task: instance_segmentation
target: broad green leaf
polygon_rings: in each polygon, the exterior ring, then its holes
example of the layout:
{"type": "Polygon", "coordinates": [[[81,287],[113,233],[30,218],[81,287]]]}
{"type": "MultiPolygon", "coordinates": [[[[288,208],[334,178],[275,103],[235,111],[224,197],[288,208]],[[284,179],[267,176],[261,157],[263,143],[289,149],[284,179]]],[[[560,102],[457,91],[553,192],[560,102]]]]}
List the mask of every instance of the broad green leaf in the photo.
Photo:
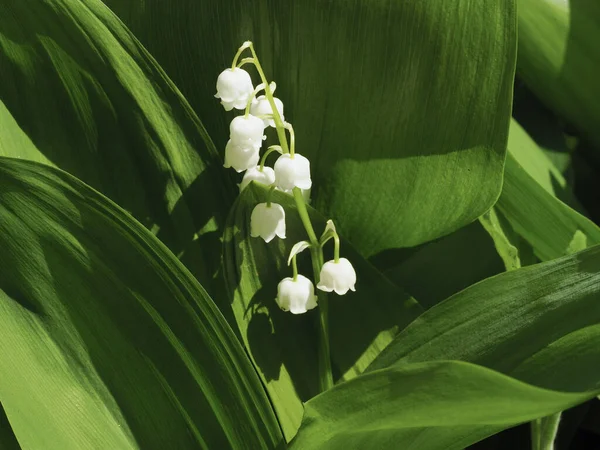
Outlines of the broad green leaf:
{"type": "Polygon", "coordinates": [[[536,255],[542,260],[554,259],[569,253],[574,249],[580,249],[600,243],[600,229],[592,222],[562,202],[547,191],[521,167],[509,152],[507,156],[502,194],[495,206],[508,220],[516,232],[525,238],[532,246],[536,255]]]}
{"type": "Polygon", "coordinates": [[[578,127],[580,131],[599,145],[600,141],[600,105],[597,100],[600,96],[600,86],[597,81],[597,75],[600,70],[600,54],[597,50],[597,43],[600,38],[600,3],[588,0],[518,0],[518,29],[519,33],[518,46],[519,55],[517,69],[519,75],[544,103],[578,127]]]}
{"type": "Polygon", "coordinates": [[[463,429],[469,426],[491,426],[497,428],[505,427],[554,413],[593,398],[600,389],[599,385],[595,390],[576,392],[564,392],[542,389],[480,366],[458,361],[444,361],[427,363],[409,364],[371,372],[339,385],[307,402],[302,426],[290,448],[317,450],[380,448],[421,448],[429,450],[441,450],[462,449],[462,446],[453,445],[416,435],[414,441],[406,438],[412,436],[410,430],[428,428],[446,430],[452,427],[463,429]]]}
{"type": "MultiPolygon", "coordinates": [[[[299,425],[303,412],[302,403],[318,393],[317,336],[318,308],[300,316],[281,311],[276,304],[277,284],[285,277],[291,276],[291,268],[287,265],[288,255],[295,243],[307,239],[291,196],[275,191],[272,199],[285,207],[287,228],[285,240],[276,239],[267,245],[261,238],[250,238],[250,216],[255,204],[265,201],[266,188],[253,185],[244,190],[230,213],[225,236],[224,254],[225,274],[231,297],[232,307],[244,342],[268,391],[287,438],[293,437],[299,425]]],[[[348,242],[342,239],[341,254],[352,262],[357,273],[356,292],[340,296],[334,294],[328,295],[331,353],[335,379],[348,379],[360,374],[391,341],[397,333],[422,312],[420,305],[388,280],[356,252],[348,242]]],[[[313,279],[309,253],[305,252],[298,255],[299,272],[313,279]]],[[[309,207],[309,211],[317,234],[324,230],[327,219],[309,207]]],[[[333,256],[329,243],[326,260],[333,256]]]]}
{"type": "Polygon", "coordinates": [[[56,166],[73,174],[117,202],[157,235],[188,267],[203,282],[210,280],[218,267],[218,260],[213,257],[220,244],[220,227],[233,200],[231,180],[223,175],[215,148],[194,112],[162,70],[117,17],[100,0],[43,0],[32,2],[4,0],[0,17],[0,155],[33,160],[56,166]]]}
{"type": "Polygon", "coordinates": [[[140,448],[272,448],[282,442],[279,426],[258,377],[240,343],[207,293],[169,250],[132,217],[102,195],[66,173],[37,163],[0,157],[0,400],[21,446],[30,449],[79,450],[85,448],[119,449],[140,448]]]}
{"type": "MultiPolygon", "coordinates": [[[[460,359],[483,365],[511,375],[522,365],[529,366],[528,359],[561,338],[600,323],[600,246],[595,246],[577,254],[498,275],[472,286],[442,302],[426,312],[399,334],[368,368],[374,370],[408,362],[428,361],[434,359],[460,359]]],[[[561,378],[561,370],[567,371],[568,367],[562,367],[562,357],[556,360],[556,372],[549,371],[546,376],[549,380],[555,377],[557,381],[544,384],[540,378],[524,380],[550,388],[566,389],[565,384],[555,385],[561,378]]],[[[582,376],[588,384],[600,380],[600,367],[594,362],[582,376]]],[[[572,358],[590,362],[583,353],[574,352],[572,358]]],[[[586,340],[573,341],[572,347],[582,348],[586,340]]],[[[563,377],[565,382],[576,382],[570,377],[563,377]]],[[[600,335],[600,325],[595,333],[600,335]]]]}
{"type": "Polygon", "coordinates": [[[544,152],[515,119],[511,119],[508,143],[508,152],[525,171],[549,193],[559,197],[566,185],[566,181],[564,177],[544,152]]]}
{"type": "Polygon", "coordinates": [[[492,206],[500,192],[510,110],[516,50],[516,14],[513,0],[456,0],[447,2],[379,0],[349,2],[344,0],[254,1],[185,0],[174,3],[161,0],[109,0],[105,2],[127,23],[185,93],[221,149],[227,141],[227,117],[213,98],[216,77],[230,62],[238,46],[248,38],[254,41],[268,76],[277,82],[277,93],[285,105],[285,118],[294,124],[299,152],[310,158],[314,177],[313,206],[335,220],[338,228],[366,258],[387,249],[416,245],[439,237],[468,224],[492,206]]]}
{"type": "MultiPolygon", "coordinates": [[[[544,388],[568,391],[596,389],[600,380],[600,367],[598,363],[600,343],[600,247],[596,246],[574,255],[505,273],[479,283],[453,296],[426,312],[400,333],[370,366],[369,371],[410,363],[447,359],[458,359],[482,365],[544,388]]],[[[449,444],[459,442],[465,445],[466,436],[476,437],[471,443],[499,430],[483,429],[420,430],[420,437],[435,439],[449,444]]]]}
{"type": "Polygon", "coordinates": [[[423,307],[428,308],[475,283],[505,270],[502,259],[498,254],[493,241],[480,222],[476,221],[447,236],[414,248],[389,251],[372,260],[386,277],[418,299],[423,307]]]}

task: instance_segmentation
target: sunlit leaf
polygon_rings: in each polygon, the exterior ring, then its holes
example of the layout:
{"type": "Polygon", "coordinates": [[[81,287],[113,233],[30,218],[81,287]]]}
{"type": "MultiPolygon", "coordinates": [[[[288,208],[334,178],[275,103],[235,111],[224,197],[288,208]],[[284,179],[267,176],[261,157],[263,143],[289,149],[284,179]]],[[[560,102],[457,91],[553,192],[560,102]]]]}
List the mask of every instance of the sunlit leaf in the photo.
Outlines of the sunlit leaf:
{"type": "Polygon", "coordinates": [[[167,248],[121,208],[70,175],[36,163],[0,158],[0,400],[22,448],[38,449],[229,448],[249,449],[272,448],[281,443],[280,429],[263,388],[242,346],[207,293],[167,248]]]}

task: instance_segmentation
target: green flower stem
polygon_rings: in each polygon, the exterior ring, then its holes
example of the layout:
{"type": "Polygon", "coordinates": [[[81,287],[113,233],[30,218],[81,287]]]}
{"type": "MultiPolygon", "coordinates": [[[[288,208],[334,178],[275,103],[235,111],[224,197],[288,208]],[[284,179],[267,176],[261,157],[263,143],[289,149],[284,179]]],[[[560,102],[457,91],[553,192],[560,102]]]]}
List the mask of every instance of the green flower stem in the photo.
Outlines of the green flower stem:
{"type": "MultiPolygon", "coordinates": [[[[239,58],[244,50],[252,45],[253,44],[249,41],[245,41],[239,48],[233,60],[231,68],[232,69],[236,68],[237,63],[239,59],[239,58]]],[[[244,61],[248,59],[247,57],[244,61]]]]}
{"type": "Polygon", "coordinates": [[[339,262],[340,248],[340,241],[339,237],[336,232],[333,237],[334,239],[334,262],[337,263],[339,262]]]}
{"type": "Polygon", "coordinates": [[[275,186],[271,186],[267,194],[267,198],[266,205],[267,207],[271,207],[271,201],[272,193],[275,189],[275,186]]]}
{"type": "Polygon", "coordinates": [[[254,58],[250,58],[252,57],[248,58],[243,58],[237,65],[238,68],[240,68],[244,66],[245,64],[254,63],[254,58]]]}
{"type": "Polygon", "coordinates": [[[260,161],[260,166],[259,170],[262,172],[268,156],[270,154],[274,151],[281,153],[282,151],[281,147],[277,145],[272,145],[274,146],[269,146],[267,150],[263,155],[260,161]]]}
{"type": "Polygon", "coordinates": [[[276,125],[277,134],[284,153],[289,153],[288,143],[285,134],[285,130],[283,122],[274,102],[273,95],[267,79],[256,54],[253,44],[249,42],[249,46],[254,60],[254,64],[261,79],[261,80],[265,85],[265,93],[273,112],[273,119],[276,125]]]}
{"type": "Polygon", "coordinates": [[[549,416],[531,421],[531,432],[532,450],[554,450],[554,443],[558,430],[561,414],[560,412],[549,416]]]}
{"type": "MultiPolygon", "coordinates": [[[[320,322],[319,333],[319,365],[320,371],[319,378],[321,391],[325,391],[333,387],[329,341],[328,312],[327,297],[325,293],[318,291],[319,315],[320,322]]],[[[301,220],[309,238],[311,245],[311,254],[315,283],[318,284],[320,276],[320,272],[323,265],[323,253],[317,237],[312,226],[301,190],[296,187],[293,190],[293,195],[301,220]]],[[[282,149],[284,153],[290,153],[285,131],[286,127],[276,107],[271,89],[255,51],[253,44],[250,41],[247,45],[251,52],[254,60],[254,64],[261,79],[265,86],[265,95],[268,100],[273,112],[273,119],[275,123],[278,137],[282,149]]],[[[290,138],[294,138],[292,130],[290,138]]]]}
{"type": "Polygon", "coordinates": [[[244,117],[247,118],[249,114],[252,103],[258,92],[259,92],[264,89],[266,85],[265,83],[261,83],[254,89],[253,93],[249,96],[246,107],[244,117]]]}
{"type": "Polygon", "coordinates": [[[295,134],[293,128],[293,127],[290,123],[286,122],[285,121],[284,126],[289,132],[290,136],[290,156],[293,158],[295,151],[295,134]]]}
{"type": "MultiPolygon", "coordinates": [[[[317,290],[319,309],[319,366],[320,372],[319,376],[320,390],[323,392],[333,387],[329,338],[328,309],[327,296],[324,292],[317,290]]],[[[300,218],[308,234],[311,245],[310,250],[315,284],[319,283],[321,269],[324,263],[323,252],[311,223],[301,189],[294,187],[293,194],[300,218]]]]}
{"type": "Polygon", "coordinates": [[[297,263],[296,259],[296,255],[295,254],[292,258],[293,277],[293,281],[297,281],[298,275],[297,263]]]}

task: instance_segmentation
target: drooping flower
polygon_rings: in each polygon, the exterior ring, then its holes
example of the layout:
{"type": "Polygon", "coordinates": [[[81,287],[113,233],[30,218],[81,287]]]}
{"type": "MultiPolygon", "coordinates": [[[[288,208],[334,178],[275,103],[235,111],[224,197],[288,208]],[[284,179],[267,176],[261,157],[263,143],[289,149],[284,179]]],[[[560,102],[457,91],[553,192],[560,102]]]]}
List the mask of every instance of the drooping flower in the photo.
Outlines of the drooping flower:
{"type": "Polygon", "coordinates": [[[234,168],[238,173],[256,166],[259,160],[259,149],[252,146],[244,146],[235,144],[231,139],[227,143],[225,153],[224,168],[234,168]]]}
{"type": "MultiPolygon", "coordinates": [[[[269,115],[273,114],[273,110],[270,103],[265,95],[261,95],[252,103],[250,111],[252,115],[256,116],[269,115]]],[[[283,104],[281,100],[275,97],[273,98],[277,111],[278,111],[282,121],[284,121],[283,108],[283,104]]],[[[275,127],[275,121],[272,119],[264,119],[265,128],[267,126],[275,127]]]]}
{"type": "Polygon", "coordinates": [[[310,172],[310,163],[307,158],[297,153],[292,156],[288,153],[280,156],[275,163],[274,168],[277,186],[281,189],[285,191],[291,190],[295,187],[306,190],[311,188],[312,184],[310,172]]]}
{"type": "Polygon", "coordinates": [[[264,129],[265,127],[262,119],[249,114],[247,117],[243,115],[234,118],[230,125],[230,140],[236,145],[243,147],[253,147],[258,150],[261,147],[264,136],[264,129]]]}
{"type": "Polygon", "coordinates": [[[282,206],[273,202],[269,205],[266,203],[258,203],[252,211],[250,223],[251,231],[250,233],[252,237],[262,237],[268,244],[276,235],[285,240],[286,234],[285,212],[282,206]]]}
{"type": "Polygon", "coordinates": [[[278,292],[276,302],[283,311],[289,311],[293,314],[300,314],[305,313],[317,306],[317,298],[314,292],[314,285],[309,279],[302,275],[298,275],[296,280],[290,277],[284,278],[278,285],[278,292]]]}
{"type": "Polygon", "coordinates": [[[239,187],[241,192],[253,181],[269,186],[275,182],[275,174],[273,169],[266,166],[261,169],[259,165],[248,169],[245,173],[239,187]]]}
{"type": "Polygon", "coordinates": [[[242,110],[246,107],[248,101],[254,90],[250,75],[244,69],[238,68],[230,68],[225,70],[218,76],[217,83],[217,92],[214,97],[221,99],[221,103],[228,112],[234,108],[242,110]]]}
{"type": "Polygon", "coordinates": [[[320,280],[317,286],[318,289],[328,292],[334,291],[339,295],[344,295],[350,290],[355,291],[356,273],[351,263],[345,258],[339,258],[338,262],[331,260],[325,263],[322,268],[320,274],[320,280]]]}

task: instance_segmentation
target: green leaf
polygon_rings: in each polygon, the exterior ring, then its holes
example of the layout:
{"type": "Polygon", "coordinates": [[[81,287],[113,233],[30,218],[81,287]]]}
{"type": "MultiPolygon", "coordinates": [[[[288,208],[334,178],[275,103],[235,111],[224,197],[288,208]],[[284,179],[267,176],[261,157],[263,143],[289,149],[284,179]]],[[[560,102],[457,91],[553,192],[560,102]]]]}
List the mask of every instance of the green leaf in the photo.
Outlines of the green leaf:
{"type": "MultiPolygon", "coordinates": [[[[291,269],[287,264],[288,255],[295,243],[307,238],[292,197],[277,191],[273,192],[272,200],[283,206],[286,212],[286,240],[278,239],[266,244],[261,238],[250,238],[250,215],[255,205],[266,200],[266,188],[253,184],[243,191],[230,213],[225,236],[224,254],[225,274],[231,297],[232,306],[244,343],[266,386],[287,438],[291,440],[299,425],[303,412],[302,403],[318,393],[317,335],[318,308],[303,315],[294,315],[280,310],[275,303],[277,285],[284,277],[291,276],[291,269]]],[[[341,254],[352,262],[357,274],[356,292],[340,296],[329,294],[328,306],[329,310],[331,355],[335,379],[349,379],[361,373],[391,341],[397,333],[421,313],[422,309],[417,302],[388,280],[358,254],[342,236],[341,254]]],[[[298,255],[299,272],[312,279],[310,259],[307,251],[298,255]]],[[[325,229],[326,219],[309,206],[309,213],[318,236],[325,229]]],[[[332,258],[331,243],[326,249],[326,259],[332,258]]]]}
{"type": "MultiPolygon", "coordinates": [[[[399,334],[371,365],[368,370],[374,370],[411,363],[436,360],[457,359],[479,364],[512,376],[522,381],[546,388],[567,391],[581,391],[599,388],[600,368],[597,363],[600,353],[600,245],[574,255],[505,273],[479,283],[451,297],[427,311],[399,334]]],[[[476,436],[473,442],[500,430],[481,428],[472,429],[420,430],[419,437],[447,443],[463,442],[461,436],[476,436]]]]}
{"type": "MultiPolygon", "coordinates": [[[[477,365],[456,361],[410,364],[371,372],[339,385],[307,402],[302,426],[291,446],[292,449],[332,449],[393,448],[456,449],[464,447],[455,444],[450,446],[422,435],[414,436],[409,431],[429,427],[442,430],[454,427],[463,431],[468,426],[489,426],[501,428],[554,413],[593,398],[599,390],[576,392],[561,392],[542,389],[477,365]]],[[[460,445],[468,443],[466,438],[460,445]]]]}
{"type": "Polygon", "coordinates": [[[432,242],[427,243],[415,248],[389,251],[371,260],[386,277],[415,296],[423,307],[428,308],[475,283],[505,270],[503,262],[498,254],[493,241],[478,220],[451,234],[432,242]]]}
{"type": "Polygon", "coordinates": [[[294,124],[299,152],[310,158],[314,181],[313,206],[335,220],[339,231],[347,237],[365,258],[390,248],[413,246],[439,237],[470,223],[492,206],[500,192],[510,110],[516,51],[516,14],[513,0],[457,0],[450,2],[375,0],[352,2],[341,0],[305,0],[292,2],[237,0],[224,7],[221,0],[166,2],[162,0],[107,0],[107,4],[127,23],[183,90],[221,149],[227,140],[227,119],[217,102],[207,102],[214,94],[216,75],[229,65],[237,47],[248,38],[254,41],[268,76],[276,81],[287,119],[294,124]]]}
{"type": "Polygon", "coordinates": [[[122,209],[69,174],[35,163],[0,157],[0,399],[19,442],[24,448],[74,450],[85,448],[127,449],[132,448],[272,448],[282,442],[281,432],[264,390],[243,348],[206,292],[167,248],[122,209]]]}
{"type": "Polygon", "coordinates": [[[583,248],[600,243],[600,229],[592,222],[562,202],[547,191],[533,178],[523,168],[509,153],[507,156],[503,190],[496,207],[508,220],[516,232],[525,238],[532,246],[536,255],[542,260],[548,260],[560,257],[577,249],[583,248]]]}
{"type": "Polygon", "coordinates": [[[56,166],[76,176],[103,193],[130,212],[166,244],[207,287],[218,267],[218,260],[213,257],[220,244],[220,229],[233,198],[233,184],[219,167],[222,163],[204,128],[189,105],[162,70],[117,17],[99,0],[45,0],[33,2],[10,1],[4,6],[0,20],[0,155],[33,160],[56,166]]]}
{"type": "Polygon", "coordinates": [[[549,193],[559,197],[566,186],[566,181],[564,177],[544,152],[530,136],[525,130],[515,119],[511,119],[508,143],[508,152],[525,171],[539,184],[549,193]]]}
{"type": "Polygon", "coordinates": [[[600,105],[597,100],[600,96],[600,86],[597,81],[597,74],[600,70],[600,54],[597,50],[597,43],[600,38],[600,3],[592,1],[584,0],[557,1],[553,0],[518,0],[519,44],[518,74],[538,97],[558,114],[566,118],[597,145],[600,145],[600,105]]]}

